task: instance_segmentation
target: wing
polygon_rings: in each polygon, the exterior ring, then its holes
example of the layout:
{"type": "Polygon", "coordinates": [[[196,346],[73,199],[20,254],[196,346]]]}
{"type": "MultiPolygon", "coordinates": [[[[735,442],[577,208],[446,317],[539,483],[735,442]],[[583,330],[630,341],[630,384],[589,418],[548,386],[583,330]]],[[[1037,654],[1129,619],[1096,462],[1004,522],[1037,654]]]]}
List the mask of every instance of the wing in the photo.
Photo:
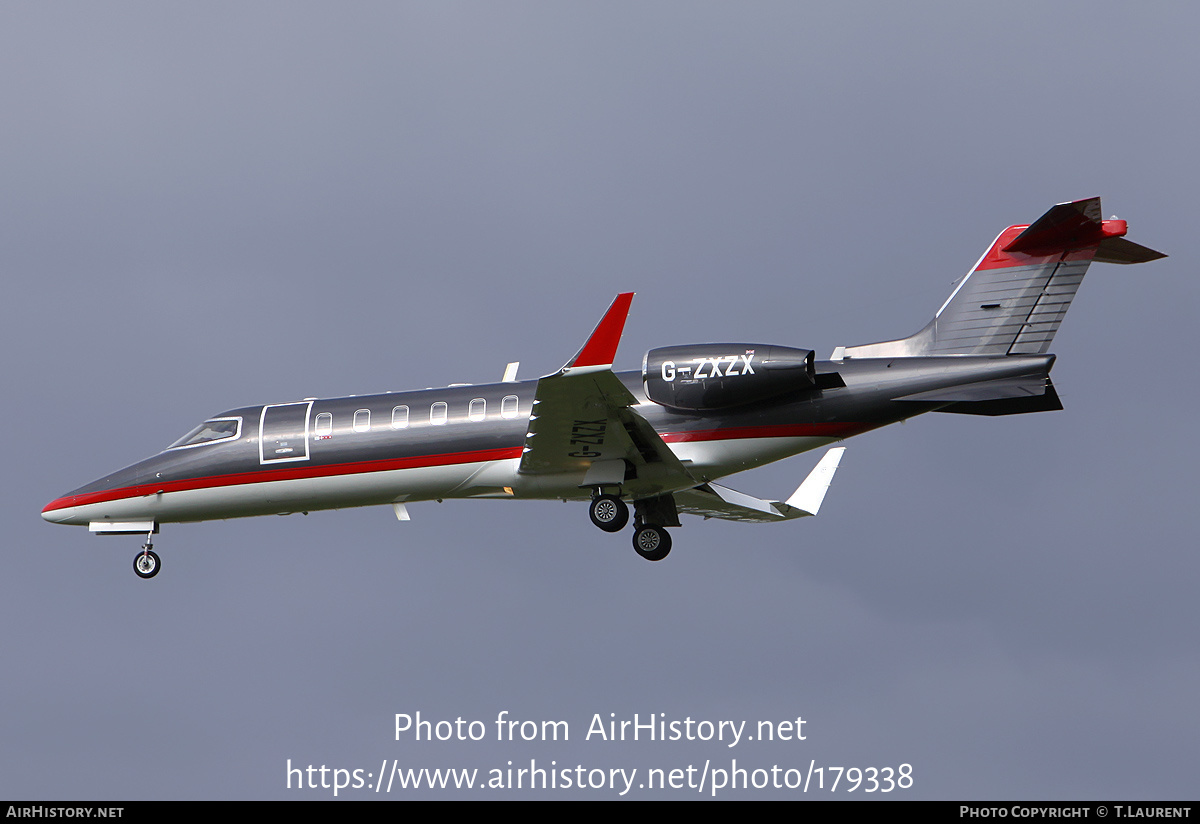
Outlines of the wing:
{"type": "Polygon", "coordinates": [[[692,486],[697,483],[649,423],[632,409],[639,400],[626,388],[611,368],[634,293],[619,293],[579,353],[557,372],[539,380],[518,472],[525,476],[561,476],[563,483],[583,489],[620,484],[627,493],[639,497],[692,486]]]}
{"type": "Polygon", "coordinates": [[[844,452],[844,447],[837,447],[827,451],[814,469],[786,502],[762,500],[713,483],[709,483],[674,494],[678,511],[712,518],[759,523],[793,519],[817,514],[844,452]]]}

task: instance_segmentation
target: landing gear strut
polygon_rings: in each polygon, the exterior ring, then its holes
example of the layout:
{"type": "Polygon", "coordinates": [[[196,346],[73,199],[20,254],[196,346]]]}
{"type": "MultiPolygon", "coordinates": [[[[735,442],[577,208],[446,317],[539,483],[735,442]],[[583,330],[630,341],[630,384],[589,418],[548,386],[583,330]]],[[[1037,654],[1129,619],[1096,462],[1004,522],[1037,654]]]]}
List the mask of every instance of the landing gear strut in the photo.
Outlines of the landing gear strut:
{"type": "Polygon", "coordinates": [[[139,554],[135,556],[133,565],[135,573],[140,577],[146,579],[154,577],[160,571],[161,563],[159,557],[152,549],[152,532],[139,554]]]}
{"type": "Polygon", "coordinates": [[[613,533],[618,532],[625,527],[629,519],[629,508],[618,496],[607,494],[600,494],[592,499],[589,510],[590,518],[594,525],[607,532],[613,533]]]}
{"type": "Polygon", "coordinates": [[[640,499],[635,502],[635,516],[633,546],[636,552],[643,558],[650,561],[659,561],[665,559],[671,550],[672,540],[664,527],[676,527],[680,526],[676,504],[672,495],[666,494],[649,498],[640,499]]]}

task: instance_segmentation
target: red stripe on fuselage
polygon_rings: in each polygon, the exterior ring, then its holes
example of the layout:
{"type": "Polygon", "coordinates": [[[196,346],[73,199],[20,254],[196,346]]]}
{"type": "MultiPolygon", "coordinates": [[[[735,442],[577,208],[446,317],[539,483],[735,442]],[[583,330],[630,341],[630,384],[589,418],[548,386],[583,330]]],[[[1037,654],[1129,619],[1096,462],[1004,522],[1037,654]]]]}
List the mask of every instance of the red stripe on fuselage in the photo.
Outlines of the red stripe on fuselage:
{"type": "MultiPolygon", "coordinates": [[[[507,448],[350,463],[262,470],[126,487],[57,499],[46,505],[43,512],[168,492],[188,491],[246,484],[347,475],[520,458],[523,447],[507,448]]],[[[662,433],[661,437],[666,443],[790,437],[846,438],[885,425],[881,423],[819,423],[764,426],[662,433]]]]}
{"type": "Polygon", "coordinates": [[[207,476],[197,478],[120,488],[77,496],[69,496],[55,500],[46,506],[43,512],[153,494],[278,481],[347,475],[374,472],[431,467],[519,458],[521,454],[521,447],[506,448],[395,459],[253,471],[223,475],[207,476]]]}

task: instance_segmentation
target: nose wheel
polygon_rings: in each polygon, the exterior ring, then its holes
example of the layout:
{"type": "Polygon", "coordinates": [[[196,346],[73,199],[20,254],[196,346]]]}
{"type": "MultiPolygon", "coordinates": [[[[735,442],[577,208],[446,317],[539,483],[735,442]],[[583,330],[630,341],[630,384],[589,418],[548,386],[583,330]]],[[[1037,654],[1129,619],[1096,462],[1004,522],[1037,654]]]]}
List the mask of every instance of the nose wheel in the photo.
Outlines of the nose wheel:
{"type": "Polygon", "coordinates": [[[144,579],[149,579],[157,575],[161,567],[161,562],[158,555],[152,549],[152,544],[148,542],[143,546],[141,551],[135,557],[133,564],[134,570],[137,575],[144,579]]]}

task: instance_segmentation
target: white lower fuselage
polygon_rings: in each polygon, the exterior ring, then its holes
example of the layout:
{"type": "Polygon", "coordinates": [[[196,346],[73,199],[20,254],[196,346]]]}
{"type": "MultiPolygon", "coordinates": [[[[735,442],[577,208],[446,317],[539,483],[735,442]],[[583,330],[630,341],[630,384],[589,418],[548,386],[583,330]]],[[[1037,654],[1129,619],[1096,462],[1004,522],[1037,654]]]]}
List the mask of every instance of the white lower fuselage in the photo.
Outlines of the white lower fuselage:
{"type": "MultiPolygon", "coordinates": [[[[518,473],[519,457],[436,464],[452,456],[431,456],[430,465],[396,469],[354,471],[351,466],[336,474],[231,483],[228,477],[197,479],[192,488],[153,490],[107,500],[47,510],[43,517],[54,523],[84,525],[101,521],[174,523],[458,498],[493,498],[587,500],[592,491],[583,485],[583,472],[531,476],[518,473]]],[[[698,482],[713,480],[825,445],[831,438],[785,436],[678,442],[670,445],[673,452],[689,467],[698,482]]]]}

